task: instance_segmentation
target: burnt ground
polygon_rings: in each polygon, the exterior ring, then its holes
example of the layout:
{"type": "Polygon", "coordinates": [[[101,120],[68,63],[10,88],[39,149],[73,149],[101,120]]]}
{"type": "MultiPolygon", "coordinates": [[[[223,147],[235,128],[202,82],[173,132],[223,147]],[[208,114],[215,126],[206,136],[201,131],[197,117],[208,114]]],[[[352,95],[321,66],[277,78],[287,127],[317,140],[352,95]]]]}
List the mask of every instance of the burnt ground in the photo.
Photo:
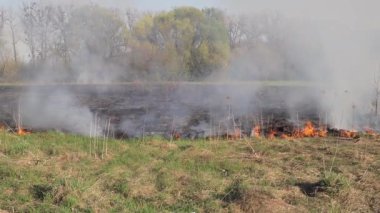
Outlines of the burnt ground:
{"type": "MultiPolygon", "coordinates": [[[[301,125],[307,120],[311,120],[317,125],[323,123],[323,113],[318,108],[318,104],[310,94],[318,94],[317,88],[311,87],[289,86],[254,86],[245,84],[241,85],[203,84],[170,84],[150,85],[138,83],[134,84],[112,85],[75,85],[21,86],[6,86],[0,87],[0,122],[12,127],[16,127],[15,118],[18,112],[18,105],[20,99],[21,117],[23,117],[23,109],[28,107],[29,101],[22,101],[27,97],[33,100],[33,104],[39,107],[49,107],[58,112],[66,109],[58,107],[64,98],[54,94],[67,94],[74,100],[76,105],[89,108],[93,115],[106,120],[110,120],[115,131],[119,136],[138,137],[146,135],[167,135],[179,134],[183,137],[192,138],[223,134],[237,128],[248,134],[254,125],[258,124],[267,130],[271,129],[281,132],[291,132],[294,126],[301,125]],[[53,94],[54,98],[50,98],[48,102],[42,101],[53,94]]],[[[28,122],[26,128],[42,130],[59,129],[65,131],[64,127],[56,127],[52,125],[34,127],[32,122],[28,122]]]]}

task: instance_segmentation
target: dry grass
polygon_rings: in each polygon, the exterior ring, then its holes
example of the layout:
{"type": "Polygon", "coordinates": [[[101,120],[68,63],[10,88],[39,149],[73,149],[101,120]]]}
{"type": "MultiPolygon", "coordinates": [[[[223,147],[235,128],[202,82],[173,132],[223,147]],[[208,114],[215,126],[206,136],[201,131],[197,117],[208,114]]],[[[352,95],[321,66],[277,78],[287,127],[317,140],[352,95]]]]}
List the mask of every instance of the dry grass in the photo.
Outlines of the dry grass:
{"type": "Polygon", "coordinates": [[[102,212],[106,211],[123,212],[293,212],[376,212],[380,210],[380,142],[374,139],[363,139],[358,143],[330,138],[323,139],[277,140],[208,141],[204,140],[171,142],[158,138],[145,139],[145,142],[112,140],[109,143],[109,156],[104,160],[89,154],[90,138],[56,133],[39,133],[20,137],[0,131],[0,212],[41,212],[102,212]]]}

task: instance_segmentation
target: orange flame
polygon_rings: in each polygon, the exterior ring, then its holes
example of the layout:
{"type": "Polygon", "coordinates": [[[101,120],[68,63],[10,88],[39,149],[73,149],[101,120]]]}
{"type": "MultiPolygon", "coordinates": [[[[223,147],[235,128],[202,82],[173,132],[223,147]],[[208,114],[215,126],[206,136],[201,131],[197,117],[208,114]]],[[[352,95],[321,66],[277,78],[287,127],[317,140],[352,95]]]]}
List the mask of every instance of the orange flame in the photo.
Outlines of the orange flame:
{"type": "Polygon", "coordinates": [[[307,121],[305,124],[304,128],[300,130],[295,130],[292,135],[292,137],[296,138],[311,137],[327,137],[328,133],[327,128],[325,127],[320,128],[319,130],[315,128],[312,122],[311,121],[307,121]]]}
{"type": "Polygon", "coordinates": [[[17,131],[17,135],[23,136],[32,133],[28,131],[27,130],[22,128],[18,128],[17,131]]]}
{"type": "Polygon", "coordinates": [[[349,138],[354,138],[358,136],[358,135],[357,131],[341,130],[339,131],[339,135],[340,137],[349,138]]]}
{"type": "Polygon", "coordinates": [[[175,140],[179,140],[181,138],[181,134],[178,132],[174,131],[172,134],[172,138],[175,140]]]}
{"type": "Polygon", "coordinates": [[[288,140],[293,138],[293,137],[288,135],[284,133],[285,134],[283,134],[279,137],[282,139],[288,140]]]}
{"type": "Polygon", "coordinates": [[[273,130],[270,130],[267,136],[268,139],[271,140],[275,139],[275,135],[277,132],[273,130]]]}
{"type": "Polygon", "coordinates": [[[316,133],[315,129],[311,121],[307,121],[303,130],[302,133],[304,137],[313,137],[317,134],[316,133]]]}
{"type": "Polygon", "coordinates": [[[227,140],[237,140],[242,138],[242,130],[241,132],[240,128],[236,128],[232,131],[234,132],[228,133],[227,136],[226,134],[227,140]]]}
{"type": "Polygon", "coordinates": [[[321,137],[327,137],[328,133],[327,129],[326,128],[322,128],[318,133],[318,136],[321,137]]]}
{"type": "Polygon", "coordinates": [[[365,127],[367,128],[364,128],[365,133],[370,136],[377,136],[377,134],[373,129],[369,128],[365,127]]]}
{"type": "Polygon", "coordinates": [[[0,123],[0,131],[5,131],[6,129],[5,125],[4,125],[0,123]]]}
{"type": "Polygon", "coordinates": [[[260,138],[261,132],[261,127],[258,125],[257,125],[252,129],[251,133],[251,137],[253,137],[260,138]]]}

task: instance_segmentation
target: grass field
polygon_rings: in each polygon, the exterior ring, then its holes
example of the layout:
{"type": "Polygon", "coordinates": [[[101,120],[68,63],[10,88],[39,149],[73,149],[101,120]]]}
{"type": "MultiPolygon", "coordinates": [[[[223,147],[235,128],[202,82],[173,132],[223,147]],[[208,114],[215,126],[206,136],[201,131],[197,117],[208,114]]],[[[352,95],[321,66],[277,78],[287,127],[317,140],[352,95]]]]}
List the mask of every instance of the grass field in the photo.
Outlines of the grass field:
{"type": "Polygon", "coordinates": [[[6,212],[311,212],[380,212],[380,141],[373,139],[362,139],[357,143],[330,138],[320,139],[275,140],[253,139],[237,141],[198,140],[194,141],[181,140],[172,142],[159,138],[151,138],[142,140],[108,140],[106,154],[104,141],[85,137],[53,132],[47,133],[37,133],[24,136],[18,136],[10,133],[0,132],[0,209],[6,212]]]}

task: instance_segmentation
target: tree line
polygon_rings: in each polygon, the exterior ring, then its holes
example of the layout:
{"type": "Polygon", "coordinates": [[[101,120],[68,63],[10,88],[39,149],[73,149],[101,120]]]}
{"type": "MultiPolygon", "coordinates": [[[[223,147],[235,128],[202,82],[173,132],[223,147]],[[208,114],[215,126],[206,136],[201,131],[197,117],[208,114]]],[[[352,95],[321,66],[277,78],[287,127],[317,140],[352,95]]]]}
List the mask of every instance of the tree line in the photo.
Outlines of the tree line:
{"type": "Polygon", "coordinates": [[[285,69],[294,69],[293,65],[286,58],[281,35],[278,31],[281,26],[281,18],[276,14],[267,14],[248,17],[228,15],[225,11],[214,8],[199,9],[192,7],[178,7],[169,11],[155,12],[143,12],[131,9],[113,9],[93,4],[77,6],[59,5],[51,5],[37,1],[25,3],[16,11],[9,9],[0,9],[0,30],[1,34],[0,47],[0,80],[22,80],[36,78],[52,81],[86,81],[109,80],[128,81],[141,79],[154,80],[199,80],[218,73],[227,73],[230,69],[243,70],[256,70],[251,73],[242,72],[245,76],[255,79],[268,79],[268,70],[285,69]],[[282,58],[275,62],[280,67],[273,67],[272,61],[267,58],[282,58]]]}

